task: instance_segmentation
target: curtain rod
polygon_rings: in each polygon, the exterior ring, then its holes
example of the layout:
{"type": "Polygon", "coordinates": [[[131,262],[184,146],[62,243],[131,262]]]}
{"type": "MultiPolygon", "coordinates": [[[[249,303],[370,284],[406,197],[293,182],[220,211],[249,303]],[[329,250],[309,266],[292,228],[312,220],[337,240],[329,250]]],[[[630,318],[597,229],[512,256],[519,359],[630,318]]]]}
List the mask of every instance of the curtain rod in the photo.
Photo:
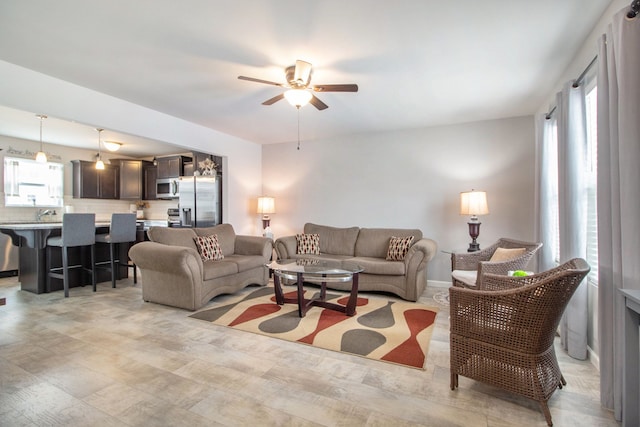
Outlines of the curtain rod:
{"type": "MultiPolygon", "coordinates": [[[[579,76],[577,77],[572,85],[573,88],[577,88],[582,84],[585,77],[589,71],[597,61],[597,54],[585,68],[579,76]]],[[[546,115],[546,119],[549,120],[557,108],[557,106],[553,106],[550,111],[546,115]]],[[[640,0],[633,0],[637,2],[640,4],[640,0]]]]}
{"type": "MultiPolygon", "coordinates": [[[[595,63],[597,59],[596,55],[592,60],[587,66],[584,70],[574,82],[572,86],[575,88],[579,87],[583,80],[586,75],[590,69],[595,63]]],[[[640,0],[632,0],[629,11],[626,16],[631,19],[635,18],[640,12],[640,0]]],[[[546,120],[550,119],[557,108],[557,106],[553,106],[550,111],[546,115],[546,120]]]]}

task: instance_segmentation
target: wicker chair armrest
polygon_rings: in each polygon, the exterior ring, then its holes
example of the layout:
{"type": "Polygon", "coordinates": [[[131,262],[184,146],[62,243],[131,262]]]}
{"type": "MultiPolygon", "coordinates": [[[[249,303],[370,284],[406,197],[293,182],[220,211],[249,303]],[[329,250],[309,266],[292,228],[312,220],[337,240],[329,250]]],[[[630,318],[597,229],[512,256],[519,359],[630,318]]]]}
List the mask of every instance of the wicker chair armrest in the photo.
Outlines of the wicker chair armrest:
{"type": "Polygon", "coordinates": [[[481,251],[476,252],[466,253],[452,253],[452,270],[476,270],[480,262],[489,260],[492,254],[481,253],[481,251]]]}

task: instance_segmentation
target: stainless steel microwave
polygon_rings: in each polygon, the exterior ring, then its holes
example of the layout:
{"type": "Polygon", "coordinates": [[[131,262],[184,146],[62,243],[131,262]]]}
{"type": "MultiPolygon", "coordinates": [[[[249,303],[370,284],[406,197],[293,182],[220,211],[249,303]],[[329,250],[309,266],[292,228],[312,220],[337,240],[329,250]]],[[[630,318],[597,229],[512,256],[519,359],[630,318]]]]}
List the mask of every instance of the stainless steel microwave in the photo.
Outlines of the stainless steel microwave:
{"type": "Polygon", "coordinates": [[[179,197],[179,191],[178,178],[163,178],[156,180],[156,197],[160,199],[173,199],[179,197]]]}

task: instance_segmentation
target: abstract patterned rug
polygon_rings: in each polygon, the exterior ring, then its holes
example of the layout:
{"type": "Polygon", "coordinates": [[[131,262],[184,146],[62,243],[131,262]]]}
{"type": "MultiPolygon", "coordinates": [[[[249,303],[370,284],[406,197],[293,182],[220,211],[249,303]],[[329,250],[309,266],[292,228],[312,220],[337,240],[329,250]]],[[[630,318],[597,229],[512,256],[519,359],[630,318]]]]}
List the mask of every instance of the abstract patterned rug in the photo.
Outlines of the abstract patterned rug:
{"type": "MultiPolygon", "coordinates": [[[[275,302],[274,291],[272,285],[257,290],[234,302],[205,309],[189,316],[194,318],[233,328],[336,351],[351,353],[373,359],[424,369],[429,344],[438,308],[429,307],[416,303],[383,300],[361,295],[358,299],[356,316],[349,317],[342,313],[318,307],[311,307],[303,319],[298,316],[297,304],[285,304],[279,307],[275,302]]],[[[346,304],[347,294],[328,290],[326,300],[346,304]]],[[[320,290],[311,287],[305,290],[305,298],[318,294],[320,290]]],[[[295,298],[297,291],[285,292],[285,296],[295,298]]]]}

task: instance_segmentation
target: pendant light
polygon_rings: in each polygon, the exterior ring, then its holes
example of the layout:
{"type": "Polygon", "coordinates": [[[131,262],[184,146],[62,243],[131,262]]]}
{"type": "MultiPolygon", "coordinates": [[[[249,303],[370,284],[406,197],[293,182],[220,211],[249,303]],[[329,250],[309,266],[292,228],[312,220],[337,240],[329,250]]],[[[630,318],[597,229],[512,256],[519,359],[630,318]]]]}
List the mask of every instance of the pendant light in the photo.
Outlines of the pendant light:
{"type": "Polygon", "coordinates": [[[43,120],[47,118],[47,116],[42,114],[35,115],[40,119],[40,150],[41,151],[37,152],[35,160],[40,163],[46,163],[47,161],[47,157],[43,149],[42,128],[43,120]]]}
{"type": "Polygon", "coordinates": [[[102,161],[101,154],[101,137],[100,139],[101,132],[105,129],[99,128],[95,128],[98,132],[98,146],[99,150],[97,159],[96,164],[96,166],[95,166],[97,170],[104,170],[105,168],[104,162],[102,161]]]}

